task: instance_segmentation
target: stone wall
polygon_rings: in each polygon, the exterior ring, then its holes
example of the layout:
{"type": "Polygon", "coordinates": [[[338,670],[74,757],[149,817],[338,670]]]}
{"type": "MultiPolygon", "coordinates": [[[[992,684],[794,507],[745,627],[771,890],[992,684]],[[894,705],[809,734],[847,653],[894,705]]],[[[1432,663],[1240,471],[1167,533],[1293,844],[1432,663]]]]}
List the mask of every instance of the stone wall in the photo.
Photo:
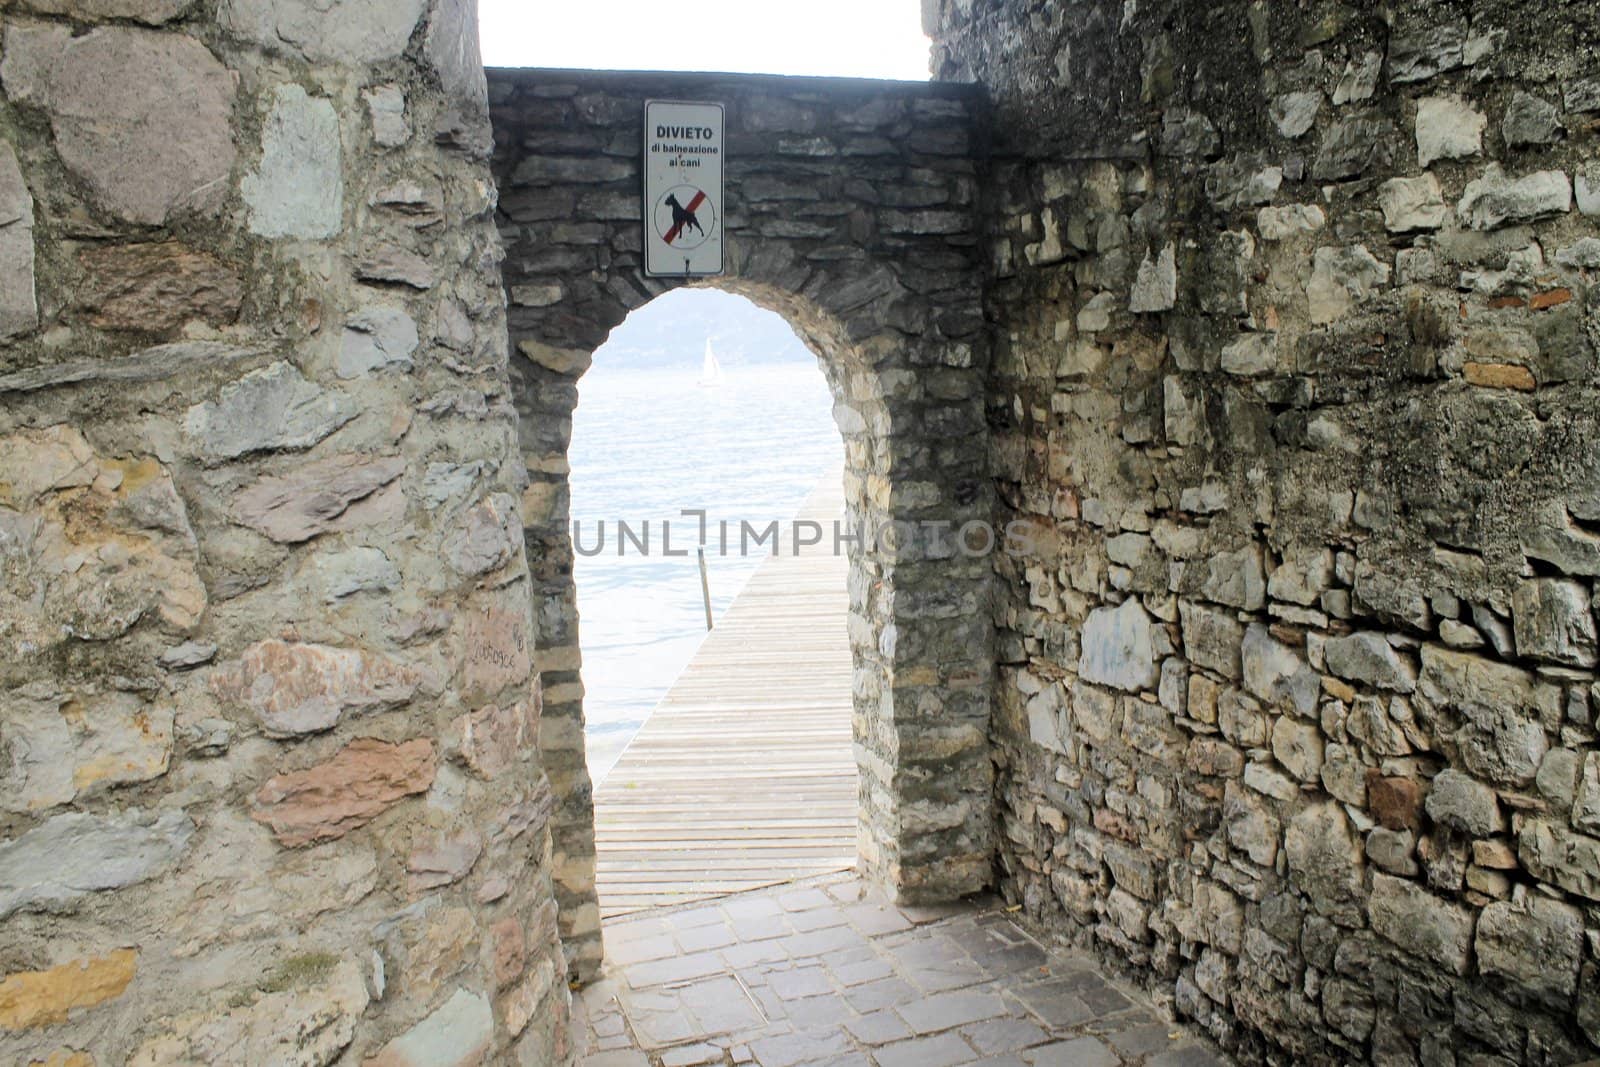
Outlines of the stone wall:
{"type": "Polygon", "coordinates": [[[984,165],[980,96],[966,89],[754,78],[513,72],[495,76],[496,170],[470,0],[323,5],[302,0],[12,0],[0,20],[0,1053],[9,1062],[429,1062],[560,1062],[568,976],[598,962],[565,463],[576,380],[611,327],[670,283],[639,274],[639,118],[647,96],[722,100],[729,107],[729,288],[785,315],[823,360],[848,450],[847,498],[857,522],[1026,520],[1030,550],[975,562],[940,537],[854,551],[851,590],[866,865],[907,899],[946,898],[988,884],[997,849],[1002,889],[1049,930],[1105,949],[1246,1058],[1307,1062],[1570,1064],[1600,1049],[1600,707],[1595,581],[1600,572],[1599,266],[1600,15],[1551,0],[1266,3],[927,0],[939,76],[988,86],[995,156],[984,165]],[[495,223],[506,239],[511,365],[495,223]]]}
{"type": "Polygon", "coordinates": [[[517,513],[523,486],[507,372],[485,95],[471,0],[328,4],[294,0],[12,0],[0,18],[0,960],[0,1059],[7,1063],[431,1064],[560,1060],[567,972],[556,938],[547,819],[554,803],[537,761],[538,691],[530,675],[530,584],[517,513]]]}
{"type": "Polygon", "coordinates": [[[537,659],[547,695],[542,739],[557,794],[557,879],[569,952],[582,975],[597,961],[591,790],[584,763],[579,641],[572,577],[566,459],[577,380],[609,332],[632,310],[679,282],[642,276],[640,199],[643,107],[646,98],[711,100],[726,105],[727,276],[710,282],[782,314],[817,354],[836,398],[835,417],[846,443],[846,497],[854,524],[876,531],[888,520],[952,522],[943,534],[891,549],[852,546],[851,634],[856,660],[856,735],[861,772],[861,852],[867,870],[911,900],[949,899],[990,883],[991,769],[986,746],[992,655],[988,562],[956,553],[952,530],[990,515],[982,397],[988,359],[982,320],[975,152],[980,96],[964,87],[739,76],[586,74],[568,71],[493,71],[490,82],[511,339],[514,388],[530,482],[523,505],[539,623],[537,659]]]}
{"type": "Polygon", "coordinates": [[[1104,947],[1240,1054],[1283,1062],[1572,1064],[1600,1049],[1600,791],[1595,580],[1600,573],[1600,394],[1596,380],[1600,254],[1600,16],[1593,5],[1546,2],[1251,3],[944,1],[926,4],[940,77],[984,81],[994,96],[996,157],[987,184],[996,365],[988,400],[1000,517],[1037,524],[1036,552],[1001,562],[997,609],[1002,667],[994,711],[1003,891],[1053,931],[1104,947]]]}

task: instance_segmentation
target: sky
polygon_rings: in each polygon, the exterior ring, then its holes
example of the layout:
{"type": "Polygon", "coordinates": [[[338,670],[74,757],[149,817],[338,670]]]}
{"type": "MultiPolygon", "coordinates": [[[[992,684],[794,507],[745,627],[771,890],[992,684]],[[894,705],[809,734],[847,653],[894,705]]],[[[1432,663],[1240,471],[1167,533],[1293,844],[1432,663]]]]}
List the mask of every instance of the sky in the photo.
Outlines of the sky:
{"type": "Polygon", "coordinates": [[[672,5],[631,0],[579,0],[557,4],[543,0],[479,0],[483,57],[488,66],[514,66],[736,72],[927,80],[929,40],[921,32],[919,0],[807,0],[801,3],[780,3],[775,0],[706,0],[672,5]]]}

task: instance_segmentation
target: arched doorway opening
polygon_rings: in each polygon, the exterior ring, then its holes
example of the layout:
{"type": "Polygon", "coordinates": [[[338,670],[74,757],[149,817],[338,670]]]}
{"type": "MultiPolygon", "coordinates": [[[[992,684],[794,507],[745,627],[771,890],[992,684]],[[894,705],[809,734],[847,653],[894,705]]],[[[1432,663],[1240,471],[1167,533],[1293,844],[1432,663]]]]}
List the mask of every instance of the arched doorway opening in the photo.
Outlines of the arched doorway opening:
{"type": "Polygon", "coordinates": [[[529,483],[523,506],[538,631],[535,659],[545,691],[540,743],[557,801],[552,823],[563,939],[578,975],[592,974],[600,953],[594,885],[593,791],[584,754],[581,657],[570,531],[569,451],[578,380],[610,333],[627,315],[682,281],[645,277],[640,268],[639,121],[645,99],[716,99],[728,108],[727,274],[708,283],[779,314],[819,359],[831,391],[845,455],[844,504],[852,529],[876,533],[895,524],[908,535],[853,547],[849,583],[860,870],[903,901],[948,900],[985,887],[992,878],[992,777],[986,741],[995,634],[988,593],[993,561],[956,552],[950,533],[991,516],[983,381],[988,362],[981,305],[975,170],[969,147],[976,99],[963,87],[830,82],[810,79],[496,70],[491,85],[512,363],[512,389],[529,483]]]}
{"type": "Polygon", "coordinates": [[[571,450],[572,533],[582,648],[587,762],[595,786],[596,886],[602,917],[686,903],[852,868],[856,861],[857,773],[852,744],[852,680],[842,492],[843,447],[832,413],[833,399],[817,360],[781,318],[739,296],[707,288],[687,288],[658,296],[615,328],[580,381],[571,450]]]}

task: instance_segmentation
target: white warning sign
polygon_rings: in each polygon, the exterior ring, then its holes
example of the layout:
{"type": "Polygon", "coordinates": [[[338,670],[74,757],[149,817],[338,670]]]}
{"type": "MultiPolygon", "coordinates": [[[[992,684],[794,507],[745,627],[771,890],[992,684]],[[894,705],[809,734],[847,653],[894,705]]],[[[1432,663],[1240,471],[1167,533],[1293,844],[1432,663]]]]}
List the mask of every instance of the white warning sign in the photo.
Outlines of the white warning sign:
{"type": "Polygon", "coordinates": [[[645,108],[644,165],[644,223],[645,273],[650,276],[711,276],[723,273],[723,229],[724,107],[718,103],[647,101],[645,108]]]}

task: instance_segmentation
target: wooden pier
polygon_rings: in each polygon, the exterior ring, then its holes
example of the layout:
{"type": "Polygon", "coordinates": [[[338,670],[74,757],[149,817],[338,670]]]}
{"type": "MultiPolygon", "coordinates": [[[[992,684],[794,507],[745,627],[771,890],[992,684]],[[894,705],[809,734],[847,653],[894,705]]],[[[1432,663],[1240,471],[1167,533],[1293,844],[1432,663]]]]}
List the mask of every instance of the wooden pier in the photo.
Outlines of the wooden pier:
{"type": "Polygon", "coordinates": [[[823,543],[794,557],[787,524],[782,554],[763,561],[595,793],[598,899],[603,916],[699,900],[854,867],[856,856],[857,775],[852,744],[852,664],[847,633],[847,559],[833,553],[832,522],[842,515],[841,478],[835,473],[824,480],[797,517],[823,524],[823,543]]]}

